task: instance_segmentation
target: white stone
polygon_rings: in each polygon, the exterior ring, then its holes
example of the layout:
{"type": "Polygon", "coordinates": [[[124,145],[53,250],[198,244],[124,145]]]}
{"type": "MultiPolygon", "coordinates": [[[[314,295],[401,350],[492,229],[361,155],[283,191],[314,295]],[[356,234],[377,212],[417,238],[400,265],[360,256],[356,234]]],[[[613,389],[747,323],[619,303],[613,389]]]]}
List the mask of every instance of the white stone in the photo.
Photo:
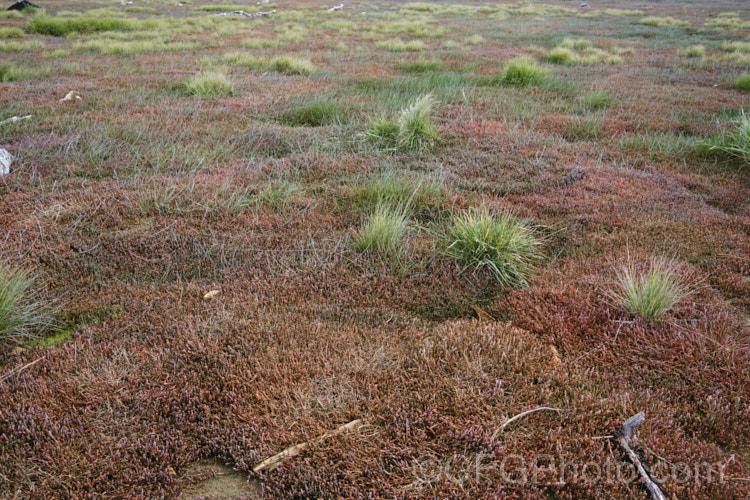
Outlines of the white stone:
{"type": "Polygon", "coordinates": [[[0,149],[0,176],[6,175],[10,173],[10,168],[12,157],[10,153],[4,149],[0,149]]]}

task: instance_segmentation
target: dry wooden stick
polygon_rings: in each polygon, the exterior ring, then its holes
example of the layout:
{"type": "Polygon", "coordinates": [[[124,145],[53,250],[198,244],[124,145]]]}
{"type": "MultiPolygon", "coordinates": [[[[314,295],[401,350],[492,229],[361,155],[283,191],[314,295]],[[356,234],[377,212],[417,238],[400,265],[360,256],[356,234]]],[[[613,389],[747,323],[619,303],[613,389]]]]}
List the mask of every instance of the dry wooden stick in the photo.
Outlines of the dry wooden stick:
{"type": "Polygon", "coordinates": [[[326,432],[315,440],[304,442],[290,447],[275,455],[264,460],[252,468],[254,472],[260,472],[266,470],[273,470],[282,464],[285,459],[299,455],[301,452],[312,444],[317,444],[328,438],[360,427],[364,424],[359,418],[341,426],[335,430],[326,432]]]}
{"type": "Polygon", "coordinates": [[[631,417],[622,424],[621,428],[617,431],[616,436],[621,446],[626,452],[631,461],[638,471],[645,485],[655,500],[667,500],[665,496],[658,486],[650,477],[646,471],[637,455],[631,446],[634,430],[643,423],[645,416],[643,412],[639,413],[631,417]]]}
{"type": "Polygon", "coordinates": [[[13,376],[30,367],[34,365],[45,358],[45,355],[33,361],[20,367],[16,368],[12,370],[8,373],[0,378],[0,382],[3,382],[13,376]]]}
{"type": "Polygon", "coordinates": [[[511,418],[506,421],[495,431],[491,437],[491,439],[495,439],[507,426],[513,422],[530,414],[540,411],[554,411],[559,412],[567,410],[548,407],[541,407],[525,411],[511,418]]]}

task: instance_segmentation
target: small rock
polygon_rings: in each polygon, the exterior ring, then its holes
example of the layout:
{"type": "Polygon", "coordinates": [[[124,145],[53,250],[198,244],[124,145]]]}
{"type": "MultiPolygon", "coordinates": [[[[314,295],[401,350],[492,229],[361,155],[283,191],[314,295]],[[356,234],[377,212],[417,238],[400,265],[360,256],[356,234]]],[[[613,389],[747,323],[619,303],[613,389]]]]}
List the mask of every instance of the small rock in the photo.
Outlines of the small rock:
{"type": "Polygon", "coordinates": [[[4,149],[0,149],[0,176],[6,175],[10,173],[10,167],[12,159],[12,155],[4,149]]]}

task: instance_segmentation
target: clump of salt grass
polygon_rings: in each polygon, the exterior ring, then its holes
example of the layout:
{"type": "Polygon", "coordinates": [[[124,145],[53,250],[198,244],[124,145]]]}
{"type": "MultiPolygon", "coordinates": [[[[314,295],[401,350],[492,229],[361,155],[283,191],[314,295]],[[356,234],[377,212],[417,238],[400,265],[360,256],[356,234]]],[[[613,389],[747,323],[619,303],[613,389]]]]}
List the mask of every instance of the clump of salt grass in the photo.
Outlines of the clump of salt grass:
{"type": "Polygon", "coordinates": [[[415,52],[427,49],[427,45],[421,40],[416,40],[405,42],[400,39],[393,39],[391,40],[385,40],[376,43],[376,48],[383,49],[393,52],[415,52]]]}
{"type": "Polygon", "coordinates": [[[530,57],[518,57],[508,62],[501,77],[502,82],[509,85],[521,86],[538,85],[545,81],[548,73],[546,69],[538,65],[536,61],[530,57]]]}
{"type": "Polygon", "coordinates": [[[408,226],[408,219],[409,215],[407,206],[395,206],[385,203],[380,203],[368,216],[355,239],[355,248],[360,251],[374,250],[389,255],[397,255],[401,253],[403,238],[408,226]]]}
{"type": "Polygon", "coordinates": [[[397,148],[404,150],[411,150],[420,152],[424,152],[432,148],[437,140],[438,134],[432,119],[436,101],[430,93],[417,99],[409,106],[402,110],[397,122],[399,129],[396,139],[397,148]]]}
{"type": "Polygon", "coordinates": [[[438,232],[444,246],[443,254],[464,264],[464,271],[469,268],[487,268],[496,280],[506,286],[526,286],[535,271],[535,265],[541,256],[540,251],[542,240],[532,226],[507,212],[494,213],[486,208],[479,208],[452,215],[449,226],[438,232]]]}
{"type": "Polygon", "coordinates": [[[706,56],[706,48],[702,45],[693,45],[679,51],[678,54],[681,56],[689,58],[702,58],[706,56]]]}
{"type": "Polygon", "coordinates": [[[611,294],[616,301],[632,313],[651,319],[659,319],[690,293],[690,290],[679,275],[679,265],[665,258],[659,258],[654,260],[646,271],[640,271],[631,263],[624,265],[617,273],[615,289],[611,294]]]}
{"type": "Polygon", "coordinates": [[[40,302],[37,291],[34,287],[35,277],[26,272],[0,264],[0,341],[3,347],[39,339],[49,329],[52,319],[49,309],[40,302]]]}
{"type": "Polygon", "coordinates": [[[710,153],[729,159],[738,160],[746,163],[750,163],[750,117],[743,111],[734,129],[728,132],[723,133],[712,139],[710,139],[706,145],[710,153]]]}
{"type": "Polygon", "coordinates": [[[439,137],[437,130],[433,122],[432,116],[434,112],[436,101],[430,93],[417,99],[407,107],[401,110],[399,117],[396,121],[380,118],[371,121],[370,128],[363,133],[364,138],[375,144],[380,149],[388,151],[409,151],[426,152],[434,147],[439,137]]]}
{"type": "Polygon", "coordinates": [[[750,92],[750,74],[745,73],[739,76],[735,82],[735,87],[739,90],[745,91],[746,92],[750,92]]]}
{"type": "Polygon", "coordinates": [[[195,75],[189,79],[184,83],[184,87],[187,94],[206,98],[219,97],[226,97],[231,96],[233,92],[233,88],[232,84],[225,74],[210,72],[195,75]]]}
{"type": "Polygon", "coordinates": [[[684,21],[680,20],[670,17],[659,17],[653,16],[644,18],[639,21],[640,24],[649,26],[658,27],[690,27],[691,23],[688,21],[684,21]]]}

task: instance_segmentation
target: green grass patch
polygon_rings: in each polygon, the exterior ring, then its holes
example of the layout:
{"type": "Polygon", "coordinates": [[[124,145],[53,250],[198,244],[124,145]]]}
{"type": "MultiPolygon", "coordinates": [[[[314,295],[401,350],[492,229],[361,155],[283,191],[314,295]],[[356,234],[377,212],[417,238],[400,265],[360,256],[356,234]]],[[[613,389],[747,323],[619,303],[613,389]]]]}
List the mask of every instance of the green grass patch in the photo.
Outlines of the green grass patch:
{"type": "Polygon", "coordinates": [[[189,95],[207,98],[227,97],[232,95],[233,91],[233,87],[231,81],[224,74],[213,72],[208,72],[195,75],[183,83],[183,86],[186,94],[189,95]]]}
{"type": "Polygon", "coordinates": [[[30,80],[35,79],[41,76],[42,70],[39,68],[33,68],[19,67],[11,63],[0,63],[0,82],[4,83],[23,80],[30,80]]]}
{"type": "Polygon", "coordinates": [[[285,74],[294,75],[310,75],[316,73],[317,69],[309,59],[300,58],[289,56],[282,56],[269,59],[242,53],[231,53],[224,56],[223,60],[231,64],[242,66],[259,71],[272,71],[285,74]]]}
{"type": "Polygon", "coordinates": [[[679,51],[678,54],[681,56],[689,58],[702,58],[706,56],[706,48],[702,45],[693,45],[679,51]]]}
{"type": "Polygon", "coordinates": [[[98,18],[90,16],[83,16],[72,18],[67,18],[51,17],[45,14],[40,14],[33,17],[26,26],[26,33],[45,35],[58,36],[64,36],[77,33],[90,33],[106,31],[125,31],[137,29],[140,23],[135,20],[109,17],[110,18],[98,18]]]}
{"type": "Polygon", "coordinates": [[[707,141],[703,146],[709,154],[722,158],[739,161],[745,164],[750,163],[750,117],[743,112],[736,121],[736,125],[732,130],[723,133],[707,141]]]}
{"type": "Polygon", "coordinates": [[[445,70],[445,65],[442,61],[435,59],[417,59],[419,60],[409,62],[403,61],[398,64],[398,68],[403,71],[414,73],[434,72],[445,70]]]}
{"type": "Polygon", "coordinates": [[[554,64],[571,65],[590,65],[599,63],[618,64],[623,61],[622,57],[615,54],[611,54],[604,50],[593,46],[592,42],[582,39],[574,39],[566,38],[559,44],[545,55],[545,60],[554,64]]]}
{"type": "Polygon", "coordinates": [[[44,44],[38,40],[26,40],[20,41],[10,40],[8,41],[0,41],[0,52],[17,52],[29,50],[35,50],[44,48],[44,44]]]}
{"type": "Polygon", "coordinates": [[[658,319],[664,315],[685,297],[689,294],[689,289],[678,276],[679,266],[663,258],[653,260],[648,270],[640,271],[632,264],[627,264],[618,270],[615,288],[611,293],[612,297],[621,305],[634,314],[650,319],[658,319]]]}
{"type": "Polygon", "coordinates": [[[346,119],[350,112],[348,107],[336,101],[326,97],[315,97],[299,106],[284,112],[277,117],[278,121],[284,124],[294,126],[305,126],[316,127],[340,123],[346,119]]]}
{"type": "Polygon", "coordinates": [[[513,59],[507,63],[502,74],[501,79],[502,83],[514,86],[519,86],[540,85],[548,78],[548,71],[546,68],[539,66],[537,62],[531,57],[524,56],[513,59]]]}
{"type": "Polygon", "coordinates": [[[52,319],[49,309],[40,302],[38,293],[35,287],[35,277],[26,272],[0,264],[0,341],[4,349],[17,344],[38,340],[49,329],[52,319]]]}
{"type": "Polygon", "coordinates": [[[692,24],[688,21],[684,21],[676,19],[672,17],[664,17],[650,16],[652,17],[647,17],[640,20],[639,24],[656,27],[690,27],[692,24]]]}
{"type": "Polygon", "coordinates": [[[539,260],[542,241],[536,234],[535,228],[507,212],[493,213],[488,208],[475,209],[452,215],[448,226],[438,232],[443,245],[442,254],[463,264],[463,271],[470,269],[487,269],[497,281],[506,286],[526,286],[535,271],[535,263],[539,260]]]}
{"type": "Polygon", "coordinates": [[[750,74],[745,73],[741,75],[736,79],[735,84],[735,88],[742,91],[750,92],[750,74]]]}
{"type": "Polygon", "coordinates": [[[592,110],[598,110],[603,109],[611,105],[613,101],[612,97],[605,92],[599,91],[591,92],[585,94],[580,97],[580,103],[585,109],[592,110]]]}
{"type": "Polygon", "coordinates": [[[405,42],[400,39],[389,40],[381,41],[376,43],[376,48],[387,50],[393,52],[417,52],[427,49],[427,45],[423,42],[419,40],[416,40],[405,42]]]}
{"type": "Polygon", "coordinates": [[[368,183],[362,187],[357,196],[358,201],[367,206],[372,207],[385,204],[393,206],[405,206],[420,214],[425,214],[441,206],[447,200],[447,190],[445,184],[445,178],[441,175],[408,175],[392,169],[370,179],[368,183]]]}
{"type": "Polygon", "coordinates": [[[392,206],[388,204],[381,204],[368,214],[366,219],[356,236],[354,242],[355,248],[361,252],[370,251],[376,251],[391,256],[396,256],[402,253],[404,236],[408,227],[409,212],[407,208],[402,206],[392,206]]]}
{"type": "Polygon", "coordinates": [[[15,27],[0,27],[0,39],[16,38],[20,38],[24,36],[24,32],[22,29],[15,27]]]}

